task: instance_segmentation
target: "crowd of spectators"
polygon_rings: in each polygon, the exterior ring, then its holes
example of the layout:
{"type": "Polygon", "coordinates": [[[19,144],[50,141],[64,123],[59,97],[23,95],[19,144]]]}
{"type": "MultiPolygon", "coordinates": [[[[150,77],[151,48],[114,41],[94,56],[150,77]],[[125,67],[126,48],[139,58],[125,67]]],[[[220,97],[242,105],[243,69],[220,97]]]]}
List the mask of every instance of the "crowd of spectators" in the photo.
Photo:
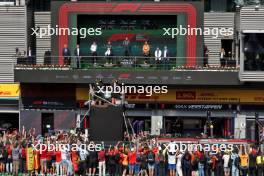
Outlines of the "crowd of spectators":
{"type": "Polygon", "coordinates": [[[201,149],[181,151],[172,146],[176,143],[172,141],[164,145],[160,143],[155,139],[140,133],[137,135],[125,135],[124,141],[113,144],[105,145],[102,141],[98,150],[93,150],[87,146],[95,145],[95,142],[89,140],[85,133],[79,132],[75,130],[70,130],[69,132],[61,131],[47,134],[43,136],[35,134],[35,130],[31,129],[27,131],[23,129],[22,132],[15,131],[4,133],[0,138],[0,174],[3,175],[62,175],[96,175],[105,176],[103,175],[120,176],[144,175],[155,176],[215,176],[248,176],[263,176],[264,156],[258,148],[254,147],[236,147],[232,150],[226,150],[224,151],[216,150],[217,152],[204,151],[201,149]],[[41,148],[45,145],[55,144],[72,145],[77,144],[76,150],[63,147],[54,149],[46,148],[41,148]]]}

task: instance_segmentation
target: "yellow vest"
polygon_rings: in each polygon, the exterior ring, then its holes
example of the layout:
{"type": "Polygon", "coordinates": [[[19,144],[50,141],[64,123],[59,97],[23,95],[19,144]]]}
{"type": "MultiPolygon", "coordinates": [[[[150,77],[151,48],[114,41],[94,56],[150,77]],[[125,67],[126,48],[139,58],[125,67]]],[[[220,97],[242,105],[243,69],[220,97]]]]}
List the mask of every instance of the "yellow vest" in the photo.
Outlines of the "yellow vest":
{"type": "Polygon", "coordinates": [[[257,156],[256,161],[257,164],[260,165],[258,164],[263,164],[264,157],[260,156],[257,156]]]}

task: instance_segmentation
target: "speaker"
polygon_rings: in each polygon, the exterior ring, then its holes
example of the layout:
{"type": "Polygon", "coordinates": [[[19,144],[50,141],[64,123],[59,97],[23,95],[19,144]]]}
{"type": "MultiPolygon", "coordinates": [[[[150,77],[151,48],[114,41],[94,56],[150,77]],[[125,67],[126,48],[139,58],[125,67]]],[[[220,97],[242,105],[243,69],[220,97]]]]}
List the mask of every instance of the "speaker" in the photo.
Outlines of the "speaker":
{"type": "Polygon", "coordinates": [[[89,125],[90,127],[89,134],[90,132],[90,139],[94,141],[118,141],[123,140],[123,131],[124,127],[123,112],[123,108],[121,107],[117,107],[109,106],[107,107],[92,107],[90,115],[89,125]]]}

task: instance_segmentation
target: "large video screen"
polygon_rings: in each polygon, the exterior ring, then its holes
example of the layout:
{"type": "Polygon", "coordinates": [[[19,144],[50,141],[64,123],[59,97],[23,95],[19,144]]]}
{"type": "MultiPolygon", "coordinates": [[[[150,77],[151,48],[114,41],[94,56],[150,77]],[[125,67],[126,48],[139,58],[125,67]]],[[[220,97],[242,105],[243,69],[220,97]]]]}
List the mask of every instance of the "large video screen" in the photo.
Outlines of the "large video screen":
{"type": "Polygon", "coordinates": [[[106,46],[108,41],[111,41],[114,56],[123,56],[124,52],[123,41],[125,40],[126,36],[130,42],[129,53],[130,56],[142,56],[142,48],[145,41],[149,42],[150,48],[150,55],[153,56],[158,46],[161,51],[166,46],[169,51],[171,58],[176,56],[177,37],[172,38],[172,37],[168,35],[164,35],[166,29],[174,27],[177,25],[177,15],[78,15],[77,22],[78,28],[88,28],[101,29],[97,31],[100,35],[78,36],[78,42],[83,50],[83,54],[89,56],[90,54],[90,47],[94,41],[97,45],[97,52],[98,56],[103,56],[107,48],[106,46]]]}

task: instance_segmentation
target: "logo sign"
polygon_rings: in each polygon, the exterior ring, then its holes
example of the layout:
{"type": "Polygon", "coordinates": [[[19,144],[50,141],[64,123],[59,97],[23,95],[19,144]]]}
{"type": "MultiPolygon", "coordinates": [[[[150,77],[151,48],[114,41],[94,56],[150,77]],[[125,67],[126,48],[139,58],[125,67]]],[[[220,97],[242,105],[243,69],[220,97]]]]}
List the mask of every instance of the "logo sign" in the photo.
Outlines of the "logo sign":
{"type": "Polygon", "coordinates": [[[176,91],[176,99],[179,100],[195,100],[196,98],[196,92],[194,91],[176,91]]]}

